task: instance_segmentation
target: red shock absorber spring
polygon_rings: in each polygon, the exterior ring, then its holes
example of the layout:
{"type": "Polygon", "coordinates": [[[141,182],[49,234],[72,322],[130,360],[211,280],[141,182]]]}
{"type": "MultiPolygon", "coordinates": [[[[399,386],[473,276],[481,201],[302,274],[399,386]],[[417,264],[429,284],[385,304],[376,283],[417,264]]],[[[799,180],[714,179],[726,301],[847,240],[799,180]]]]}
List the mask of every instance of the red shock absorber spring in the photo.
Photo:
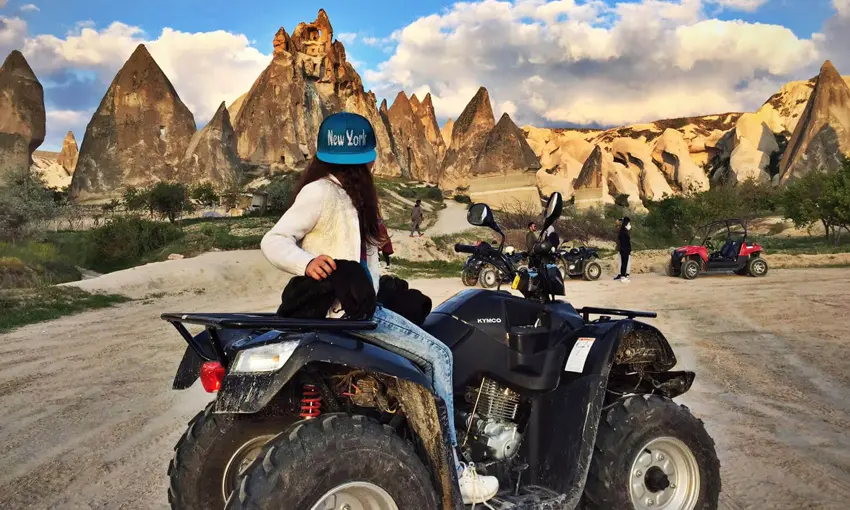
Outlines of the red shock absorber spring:
{"type": "Polygon", "coordinates": [[[322,401],[320,393],[314,385],[306,384],[303,387],[303,396],[301,400],[301,412],[300,417],[306,419],[315,419],[321,415],[321,407],[322,401]]]}

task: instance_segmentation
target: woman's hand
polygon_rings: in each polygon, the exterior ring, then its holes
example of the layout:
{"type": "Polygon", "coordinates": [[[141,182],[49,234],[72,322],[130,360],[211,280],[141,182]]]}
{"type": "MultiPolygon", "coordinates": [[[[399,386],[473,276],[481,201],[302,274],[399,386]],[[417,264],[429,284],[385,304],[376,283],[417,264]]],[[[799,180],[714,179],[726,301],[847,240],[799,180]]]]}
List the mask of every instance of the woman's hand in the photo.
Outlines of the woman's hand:
{"type": "Polygon", "coordinates": [[[312,260],[308,265],[305,272],[307,276],[319,281],[327,278],[336,268],[335,261],[330,257],[326,255],[320,255],[312,260]]]}

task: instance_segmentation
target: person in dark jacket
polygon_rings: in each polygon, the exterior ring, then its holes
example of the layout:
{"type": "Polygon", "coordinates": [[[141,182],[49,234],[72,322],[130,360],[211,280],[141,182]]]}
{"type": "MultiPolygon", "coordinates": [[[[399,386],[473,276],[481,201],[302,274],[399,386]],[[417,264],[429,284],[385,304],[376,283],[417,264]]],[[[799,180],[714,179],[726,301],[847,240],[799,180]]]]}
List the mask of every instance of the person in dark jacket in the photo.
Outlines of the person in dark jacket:
{"type": "Polygon", "coordinates": [[[536,227],[536,223],[532,222],[528,224],[528,231],[526,235],[526,247],[528,252],[531,253],[535,244],[536,244],[538,237],[536,227]]]}
{"type": "Polygon", "coordinates": [[[617,221],[619,228],[617,240],[617,249],[619,254],[620,264],[620,270],[619,275],[614,279],[626,283],[630,282],[629,273],[631,260],[631,250],[632,252],[630,237],[631,223],[629,217],[625,217],[617,221]]]}

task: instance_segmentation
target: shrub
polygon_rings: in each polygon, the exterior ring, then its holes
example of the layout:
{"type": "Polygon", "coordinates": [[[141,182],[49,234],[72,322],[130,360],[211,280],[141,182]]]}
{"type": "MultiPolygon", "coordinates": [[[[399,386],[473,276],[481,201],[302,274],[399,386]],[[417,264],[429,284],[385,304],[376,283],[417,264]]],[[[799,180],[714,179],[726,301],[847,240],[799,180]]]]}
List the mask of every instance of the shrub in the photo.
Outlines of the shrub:
{"type": "Polygon", "coordinates": [[[0,241],[19,241],[33,235],[44,228],[48,221],[56,217],[59,212],[59,206],[54,199],[52,192],[47,189],[42,179],[28,168],[14,170],[5,176],[6,182],[0,188],[0,241]]]}
{"type": "Polygon", "coordinates": [[[455,201],[464,204],[470,204],[472,203],[471,198],[467,195],[462,194],[458,194],[453,197],[455,201]]]}
{"type": "Polygon", "coordinates": [[[132,266],[136,264],[142,257],[181,237],[181,232],[171,224],[147,220],[135,217],[116,217],[109,220],[105,225],[90,232],[92,253],[87,257],[91,268],[102,272],[106,272],[132,266]]]}
{"type": "Polygon", "coordinates": [[[192,199],[196,200],[206,207],[212,207],[219,202],[220,198],[211,182],[205,182],[192,187],[190,195],[192,199]]]}
{"type": "Polygon", "coordinates": [[[834,173],[816,172],[810,172],[790,183],[783,191],[781,201],[784,207],[785,217],[792,220],[797,227],[809,227],[817,223],[822,223],[828,238],[838,245],[843,230],[850,230],[850,160],[845,159],[841,167],[834,173]]]}

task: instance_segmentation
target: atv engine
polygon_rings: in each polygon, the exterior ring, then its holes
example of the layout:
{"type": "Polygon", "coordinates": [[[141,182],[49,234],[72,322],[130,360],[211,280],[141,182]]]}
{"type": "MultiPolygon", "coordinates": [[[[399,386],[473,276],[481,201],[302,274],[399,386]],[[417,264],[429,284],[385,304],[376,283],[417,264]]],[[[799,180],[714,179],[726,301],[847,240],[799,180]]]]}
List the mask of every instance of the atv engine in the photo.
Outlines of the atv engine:
{"type": "Polygon", "coordinates": [[[458,412],[466,425],[466,435],[462,443],[469,451],[474,461],[479,462],[490,460],[508,460],[518,453],[522,437],[517,428],[517,420],[522,399],[518,394],[488,378],[484,378],[479,388],[469,387],[465,396],[466,402],[472,406],[472,412],[458,412]]]}

